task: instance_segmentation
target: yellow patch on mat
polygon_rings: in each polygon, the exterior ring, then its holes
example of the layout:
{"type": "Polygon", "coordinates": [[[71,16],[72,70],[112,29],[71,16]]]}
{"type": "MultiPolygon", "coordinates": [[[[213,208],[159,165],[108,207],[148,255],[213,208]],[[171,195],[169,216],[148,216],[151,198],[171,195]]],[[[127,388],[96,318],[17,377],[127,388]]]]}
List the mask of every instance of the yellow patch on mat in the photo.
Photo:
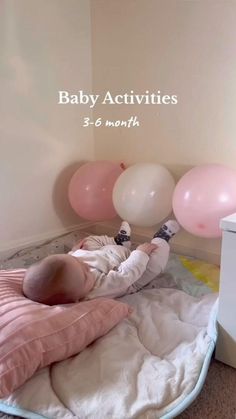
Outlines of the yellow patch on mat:
{"type": "Polygon", "coordinates": [[[219,290],[219,285],[220,269],[218,266],[201,261],[197,260],[191,260],[182,256],[179,256],[180,260],[183,265],[186,269],[192,273],[195,278],[204,283],[214,292],[218,292],[219,290]]]}

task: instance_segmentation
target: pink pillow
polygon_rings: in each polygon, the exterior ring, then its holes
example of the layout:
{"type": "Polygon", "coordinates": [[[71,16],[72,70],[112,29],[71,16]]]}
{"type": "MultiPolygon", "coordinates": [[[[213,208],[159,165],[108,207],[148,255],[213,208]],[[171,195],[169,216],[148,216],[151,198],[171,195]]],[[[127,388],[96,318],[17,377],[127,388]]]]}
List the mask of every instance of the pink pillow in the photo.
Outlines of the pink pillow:
{"type": "Polygon", "coordinates": [[[114,300],[101,298],[85,302],[61,306],[49,306],[34,302],[24,297],[22,293],[22,281],[26,270],[13,270],[11,271],[0,271],[0,398],[6,397],[33,375],[37,370],[54,362],[60,361],[78,353],[93,341],[106,333],[129,314],[129,306],[123,303],[114,300]]]}

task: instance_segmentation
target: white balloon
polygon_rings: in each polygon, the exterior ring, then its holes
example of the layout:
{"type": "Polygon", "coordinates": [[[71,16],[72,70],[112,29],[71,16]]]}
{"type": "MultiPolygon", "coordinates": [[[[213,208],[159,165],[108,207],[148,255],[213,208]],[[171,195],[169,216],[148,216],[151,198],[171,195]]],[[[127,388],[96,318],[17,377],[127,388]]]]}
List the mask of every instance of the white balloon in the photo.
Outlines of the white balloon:
{"type": "Polygon", "coordinates": [[[134,225],[143,227],[155,225],[164,219],[172,210],[172,198],[175,186],[175,182],[169,171],[161,165],[148,163],[146,164],[140,163],[142,164],[136,164],[128,168],[120,175],[115,184],[113,190],[113,204],[119,216],[123,219],[134,225]]]}

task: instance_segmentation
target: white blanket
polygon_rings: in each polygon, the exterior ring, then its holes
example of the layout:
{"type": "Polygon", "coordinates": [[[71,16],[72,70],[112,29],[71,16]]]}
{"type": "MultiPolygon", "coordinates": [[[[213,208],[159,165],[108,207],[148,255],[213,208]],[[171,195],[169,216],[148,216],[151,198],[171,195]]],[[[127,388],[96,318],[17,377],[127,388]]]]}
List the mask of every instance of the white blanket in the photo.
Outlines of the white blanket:
{"type": "Polygon", "coordinates": [[[37,412],[39,416],[21,411],[21,415],[27,418],[40,417],[55,419],[155,419],[169,412],[190,394],[196,385],[206,356],[215,341],[215,319],[213,314],[217,295],[212,293],[196,298],[178,289],[145,289],[138,293],[121,298],[121,300],[127,302],[135,308],[130,318],[123,321],[106,335],[98,340],[76,356],[40,371],[4,402],[9,405],[16,406],[31,412],[37,412]]]}

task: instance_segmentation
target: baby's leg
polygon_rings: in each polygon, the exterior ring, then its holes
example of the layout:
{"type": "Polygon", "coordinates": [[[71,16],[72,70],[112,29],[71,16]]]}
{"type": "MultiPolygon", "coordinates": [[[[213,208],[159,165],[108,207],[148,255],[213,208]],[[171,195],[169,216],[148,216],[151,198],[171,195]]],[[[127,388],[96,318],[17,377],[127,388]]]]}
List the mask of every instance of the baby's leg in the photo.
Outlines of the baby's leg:
{"type": "Polygon", "coordinates": [[[133,284],[127,291],[128,294],[136,292],[143,288],[143,287],[149,283],[164,270],[168,261],[170,247],[168,243],[164,240],[160,238],[154,238],[150,242],[157,244],[158,248],[151,253],[147,266],[146,270],[140,279],[133,284]]]}
{"type": "Polygon", "coordinates": [[[73,253],[75,250],[80,249],[92,251],[98,250],[102,248],[103,246],[111,244],[116,244],[114,240],[114,238],[106,236],[107,235],[100,235],[98,236],[92,235],[87,237],[80,242],[78,246],[74,246],[71,253],[73,253]]]}
{"type": "Polygon", "coordinates": [[[118,234],[114,237],[110,237],[106,235],[95,236],[93,235],[87,237],[81,241],[78,245],[74,246],[71,252],[69,253],[71,254],[78,249],[89,250],[91,251],[98,250],[104,246],[109,245],[122,245],[125,247],[130,248],[131,245],[130,240],[130,234],[131,230],[129,225],[127,222],[123,221],[120,227],[118,234]]]}
{"type": "Polygon", "coordinates": [[[176,234],[179,229],[179,226],[177,222],[170,220],[163,225],[160,230],[156,233],[150,243],[154,243],[159,247],[151,253],[147,266],[146,270],[140,279],[137,281],[128,289],[127,293],[133,293],[138,291],[142,288],[149,283],[162,272],[163,272],[167,264],[169,257],[170,247],[168,241],[176,234]]]}
{"type": "Polygon", "coordinates": [[[128,223],[129,222],[123,221],[121,224],[118,234],[114,237],[114,239],[117,245],[121,245],[129,249],[130,249],[131,245],[130,237],[131,233],[131,229],[128,223]]]}

